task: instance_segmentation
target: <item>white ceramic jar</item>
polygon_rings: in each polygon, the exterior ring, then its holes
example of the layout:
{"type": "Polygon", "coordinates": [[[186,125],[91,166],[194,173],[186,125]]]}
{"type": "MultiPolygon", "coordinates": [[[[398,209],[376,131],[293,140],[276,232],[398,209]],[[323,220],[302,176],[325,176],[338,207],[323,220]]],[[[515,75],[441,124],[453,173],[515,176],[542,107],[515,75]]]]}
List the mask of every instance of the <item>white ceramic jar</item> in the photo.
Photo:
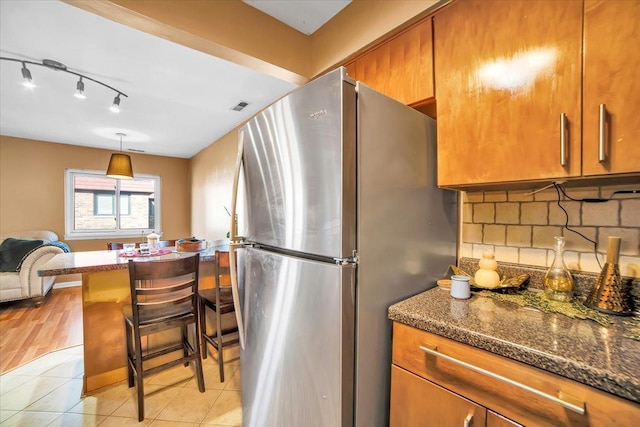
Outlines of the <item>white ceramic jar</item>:
{"type": "Polygon", "coordinates": [[[470,278],[466,276],[458,275],[452,275],[451,278],[451,288],[450,293],[453,298],[460,299],[466,299],[470,298],[470,286],[469,282],[470,278]]]}

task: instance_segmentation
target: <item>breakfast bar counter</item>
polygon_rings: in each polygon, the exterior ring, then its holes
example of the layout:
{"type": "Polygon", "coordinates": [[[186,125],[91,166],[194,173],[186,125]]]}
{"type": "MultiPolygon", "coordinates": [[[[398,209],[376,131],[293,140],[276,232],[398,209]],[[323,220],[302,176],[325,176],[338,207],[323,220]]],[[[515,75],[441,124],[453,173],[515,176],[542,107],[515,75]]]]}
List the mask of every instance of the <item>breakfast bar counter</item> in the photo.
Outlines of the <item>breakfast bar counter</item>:
{"type": "MultiPolygon", "coordinates": [[[[64,253],[56,255],[38,271],[38,276],[52,276],[82,273],[83,328],[84,350],[84,367],[83,388],[86,395],[104,387],[121,381],[127,378],[126,359],[126,346],[122,307],[130,302],[130,291],[128,271],[128,263],[131,258],[136,262],[144,262],[190,256],[194,256],[194,252],[177,252],[166,248],[160,255],[125,257],[120,250],[111,250],[64,253]]],[[[212,247],[199,252],[201,258],[199,287],[210,288],[214,287],[214,268],[215,250],[228,251],[228,244],[212,247]]],[[[149,341],[148,346],[155,345],[149,341]]]]}
{"type": "MultiPolygon", "coordinates": [[[[127,270],[129,258],[140,262],[174,258],[194,255],[194,252],[179,252],[167,248],[167,252],[157,256],[140,256],[128,257],[123,255],[121,250],[110,250],[79,252],[62,253],[54,257],[41,268],[38,272],[38,276],[52,276],[83,273],[92,273],[119,270],[127,270]]],[[[213,261],[215,250],[228,251],[228,245],[217,246],[200,252],[201,262],[213,261]]]]}

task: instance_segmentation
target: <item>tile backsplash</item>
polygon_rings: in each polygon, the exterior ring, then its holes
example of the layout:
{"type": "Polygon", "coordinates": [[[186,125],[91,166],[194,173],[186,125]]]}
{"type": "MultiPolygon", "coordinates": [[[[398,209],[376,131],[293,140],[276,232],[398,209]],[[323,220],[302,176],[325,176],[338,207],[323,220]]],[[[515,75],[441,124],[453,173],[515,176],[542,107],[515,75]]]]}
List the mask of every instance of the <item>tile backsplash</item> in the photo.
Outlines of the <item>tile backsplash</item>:
{"type": "Polygon", "coordinates": [[[547,267],[553,262],[553,236],[562,236],[566,237],[565,262],[571,270],[599,273],[601,269],[594,253],[594,244],[564,227],[568,217],[568,227],[597,242],[598,259],[603,266],[606,260],[607,236],[617,236],[622,238],[619,263],[623,276],[640,277],[640,193],[630,194],[612,194],[620,190],[640,190],[640,184],[636,185],[565,188],[566,196],[553,187],[534,193],[530,191],[511,191],[467,192],[463,194],[462,233],[461,257],[481,258],[482,252],[488,250],[493,251],[498,261],[547,267]],[[587,199],[610,199],[609,201],[596,203],[576,200],[587,199]],[[558,205],[558,201],[567,213],[567,216],[558,205]]]}

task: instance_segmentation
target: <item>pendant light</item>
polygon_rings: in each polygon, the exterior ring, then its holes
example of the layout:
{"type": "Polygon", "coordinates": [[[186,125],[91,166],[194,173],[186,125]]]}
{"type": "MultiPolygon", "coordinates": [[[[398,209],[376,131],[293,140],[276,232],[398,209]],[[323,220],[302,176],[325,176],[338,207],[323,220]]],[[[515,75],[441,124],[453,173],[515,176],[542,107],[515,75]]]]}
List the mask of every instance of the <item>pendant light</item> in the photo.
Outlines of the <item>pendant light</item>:
{"type": "Polygon", "coordinates": [[[120,153],[113,153],[111,156],[106,175],[111,178],[126,179],[133,179],[134,177],[131,160],[130,156],[126,154],[122,153],[122,138],[127,135],[123,133],[116,133],[116,135],[120,137],[120,153]]]}

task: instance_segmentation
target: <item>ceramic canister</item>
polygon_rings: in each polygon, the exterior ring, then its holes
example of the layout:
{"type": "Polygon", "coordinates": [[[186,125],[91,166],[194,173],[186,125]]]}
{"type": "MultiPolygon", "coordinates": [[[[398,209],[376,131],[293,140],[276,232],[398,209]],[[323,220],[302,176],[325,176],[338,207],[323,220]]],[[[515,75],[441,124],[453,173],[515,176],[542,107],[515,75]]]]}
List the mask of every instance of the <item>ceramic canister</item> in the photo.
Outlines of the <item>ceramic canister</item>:
{"type": "Polygon", "coordinates": [[[470,286],[469,282],[470,278],[466,276],[458,275],[452,275],[451,278],[451,288],[450,293],[453,298],[460,299],[466,299],[470,298],[470,286]]]}

